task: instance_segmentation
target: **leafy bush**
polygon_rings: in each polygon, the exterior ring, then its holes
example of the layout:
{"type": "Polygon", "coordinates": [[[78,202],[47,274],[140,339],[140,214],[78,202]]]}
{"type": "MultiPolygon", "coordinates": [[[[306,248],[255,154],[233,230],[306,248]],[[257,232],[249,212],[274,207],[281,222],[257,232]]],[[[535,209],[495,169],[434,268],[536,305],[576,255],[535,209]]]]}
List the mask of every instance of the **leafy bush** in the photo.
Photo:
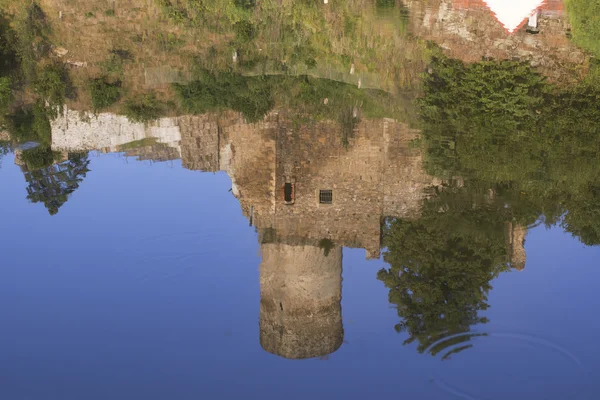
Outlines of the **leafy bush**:
{"type": "Polygon", "coordinates": [[[122,94],[122,85],[120,80],[110,82],[107,77],[102,77],[91,80],[90,85],[90,93],[93,107],[95,111],[101,110],[110,106],[118,102],[122,94]]]}
{"type": "Polygon", "coordinates": [[[44,102],[48,103],[48,110],[50,118],[55,118],[58,114],[62,112],[65,101],[74,91],[70,82],[68,71],[64,64],[54,63],[45,66],[39,73],[34,85],[35,90],[44,102]]]}
{"type": "Polygon", "coordinates": [[[149,93],[135,99],[128,100],[125,104],[123,111],[126,117],[131,121],[145,123],[158,119],[165,113],[165,105],[156,98],[155,94],[149,93]]]}
{"type": "Polygon", "coordinates": [[[262,77],[246,77],[231,73],[214,74],[206,71],[200,71],[196,80],[187,85],[175,84],[174,87],[182,107],[185,111],[197,114],[212,111],[230,109],[241,112],[251,122],[255,122],[263,118],[273,107],[275,103],[273,97],[270,81],[262,77]]]}

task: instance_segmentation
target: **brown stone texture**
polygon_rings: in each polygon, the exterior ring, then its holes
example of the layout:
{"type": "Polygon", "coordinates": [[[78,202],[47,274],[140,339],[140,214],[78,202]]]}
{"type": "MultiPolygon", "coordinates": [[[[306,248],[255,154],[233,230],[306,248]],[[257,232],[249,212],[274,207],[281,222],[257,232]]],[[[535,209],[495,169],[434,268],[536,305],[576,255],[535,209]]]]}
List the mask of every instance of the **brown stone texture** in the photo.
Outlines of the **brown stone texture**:
{"type": "Polygon", "coordinates": [[[436,181],[422,170],[422,153],[410,145],[416,134],[405,125],[389,119],[365,120],[356,124],[346,144],[342,142],[342,127],[338,122],[326,121],[296,127],[283,114],[272,114],[262,123],[256,124],[246,134],[240,125],[224,129],[221,152],[229,145],[232,149],[227,170],[238,192],[244,212],[258,229],[274,229],[280,237],[308,238],[314,240],[329,239],[338,244],[349,247],[365,248],[369,257],[379,257],[382,218],[390,216],[408,218],[418,217],[421,203],[427,193],[426,189],[436,181]],[[294,184],[295,200],[293,205],[284,204],[283,188],[286,181],[294,184]],[[319,190],[331,190],[333,194],[332,204],[319,204],[319,190]]]}
{"type": "Polygon", "coordinates": [[[216,114],[204,114],[199,116],[185,116],[178,119],[181,136],[181,156],[183,167],[192,170],[201,170],[209,172],[215,172],[219,170],[219,128],[216,114]]]}
{"type": "Polygon", "coordinates": [[[563,11],[562,2],[554,0],[546,2],[539,11],[538,22],[539,34],[529,34],[525,25],[512,34],[506,31],[490,10],[482,1],[444,0],[416,1],[406,1],[406,5],[411,10],[410,29],[415,35],[434,42],[441,46],[450,57],[457,58],[467,62],[476,62],[485,58],[500,59],[514,59],[526,61],[554,80],[560,81],[574,77],[572,72],[582,64],[589,58],[567,38],[570,27],[567,16],[563,11]]]}
{"type": "Polygon", "coordinates": [[[505,226],[505,235],[507,242],[507,246],[509,253],[509,265],[516,270],[524,270],[526,263],[526,255],[525,242],[528,231],[527,227],[518,225],[514,226],[511,222],[507,222],[505,226]]]}
{"type": "Polygon", "coordinates": [[[261,245],[262,257],[260,272],[261,297],[260,312],[260,343],[264,350],[273,354],[290,359],[301,359],[325,356],[336,351],[343,344],[343,331],[341,310],[342,248],[337,246],[327,251],[313,245],[292,245],[281,243],[267,243],[261,245]]]}
{"type": "Polygon", "coordinates": [[[174,148],[162,143],[158,143],[150,145],[131,149],[124,152],[125,157],[135,157],[139,161],[145,161],[164,162],[179,159],[180,155],[176,148],[174,148]]]}

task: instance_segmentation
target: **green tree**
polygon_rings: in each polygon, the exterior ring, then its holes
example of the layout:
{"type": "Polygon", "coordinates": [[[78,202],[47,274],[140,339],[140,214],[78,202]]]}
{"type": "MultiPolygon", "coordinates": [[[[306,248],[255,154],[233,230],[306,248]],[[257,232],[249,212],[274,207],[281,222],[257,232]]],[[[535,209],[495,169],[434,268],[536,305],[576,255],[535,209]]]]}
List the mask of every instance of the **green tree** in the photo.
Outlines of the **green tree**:
{"type": "Polygon", "coordinates": [[[96,112],[109,107],[119,101],[122,95],[122,83],[120,80],[114,81],[109,80],[106,76],[100,78],[92,79],[89,84],[91,99],[94,112],[96,112]]]}
{"type": "Polygon", "coordinates": [[[427,168],[433,174],[445,179],[461,175],[467,185],[503,191],[517,217],[525,224],[531,223],[542,216],[548,225],[561,221],[565,229],[576,235],[587,244],[600,244],[600,238],[593,226],[600,226],[600,207],[596,200],[596,188],[600,186],[600,166],[597,161],[600,156],[600,86],[595,78],[599,76],[595,70],[580,84],[566,88],[550,85],[529,66],[512,62],[484,62],[467,65],[459,61],[440,57],[433,60],[429,73],[424,79],[424,96],[419,102],[427,153],[427,168]]]}
{"type": "MultiPolygon", "coordinates": [[[[498,200],[491,204],[483,196],[471,193],[464,189],[447,189],[425,204],[422,217],[415,221],[388,219],[384,225],[383,245],[386,249],[384,259],[391,266],[378,272],[378,278],[390,289],[389,301],[397,307],[398,314],[402,320],[396,327],[397,332],[406,332],[409,336],[405,344],[418,340],[418,351],[423,352],[435,342],[453,335],[469,332],[473,325],[487,323],[487,318],[479,314],[488,308],[487,295],[491,287],[491,281],[507,268],[507,249],[504,231],[509,213],[498,200]]],[[[431,350],[434,354],[447,346],[443,345],[431,350]]]]}
{"type": "Polygon", "coordinates": [[[38,169],[32,170],[27,169],[24,173],[28,185],[27,190],[29,201],[33,203],[42,202],[47,209],[50,215],[54,215],[58,213],[59,209],[68,201],[69,197],[79,186],[89,171],[88,166],[90,162],[86,153],[71,153],[67,160],[57,164],[53,163],[38,169]]]}

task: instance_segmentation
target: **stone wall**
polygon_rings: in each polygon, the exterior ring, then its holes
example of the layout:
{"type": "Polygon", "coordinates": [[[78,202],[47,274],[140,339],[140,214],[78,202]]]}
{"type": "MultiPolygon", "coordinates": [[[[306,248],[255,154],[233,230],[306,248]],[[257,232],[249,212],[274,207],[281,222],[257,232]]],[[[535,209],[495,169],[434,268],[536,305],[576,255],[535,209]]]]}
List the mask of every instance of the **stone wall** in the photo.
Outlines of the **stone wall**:
{"type": "Polygon", "coordinates": [[[329,250],[327,255],[324,249],[309,245],[291,245],[278,243],[261,244],[262,260],[260,271],[261,298],[260,311],[260,342],[263,349],[272,354],[291,359],[301,359],[325,356],[336,351],[343,344],[343,332],[341,308],[342,248],[338,246],[329,250]]]}
{"type": "Polygon", "coordinates": [[[165,160],[181,157],[183,166],[188,169],[215,172],[221,170],[227,172],[232,182],[232,192],[239,199],[243,212],[258,229],[275,229],[280,237],[297,237],[315,240],[328,239],[340,245],[366,249],[368,257],[379,257],[382,218],[387,217],[417,218],[428,187],[437,183],[423,171],[421,150],[412,148],[411,141],[418,135],[404,124],[388,119],[357,121],[349,132],[337,121],[323,121],[299,125],[294,122],[294,115],[288,116],[285,112],[273,111],[258,123],[248,123],[240,113],[230,112],[162,119],[147,125],[128,122],[126,117],[105,113],[97,115],[66,110],[61,117],[52,122],[52,146],[54,150],[70,151],[100,149],[107,151],[122,151],[142,159],[165,160]],[[293,205],[284,204],[283,189],[285,182],[294,182],[295,200],[293,205]],[[320,204],[319,190],[332,190],[333,204],[320,204]],[[155,139],[157,143],[141,143],[139,148],[123,145],[144,139],[155,139]]]}
{"type": "Polygon", "coordinates": [[[221,142],[220,147],[221,169],[227,173],[232,181],[232,188],[234,193],[239,200],[244,214],[250,218],[269,218],[273,215],[274,207],[276,146],[276,132],[278,128],[279,113],[273,112],[261,122],[250,124],[239,114],[232,113],[221,118],[221,142]]]}
{"type": "MultiPolygon", "coordinates": [[[[357,124],[346,146],[342,141],[342,128],[338,122],[329,121],[293,128],[290,121],[280,115],[277,130],[275,184],[271,198],[275,208],[265,214],[266,207],[253,199],[258,195],[265,201],[270,188],[263,186],[248,191],[241,198],[253,204],[255,212],[259,207],[262,212],[254,213],[253,219],[257,228],[274,228],[280,236],[309,238],[314,240],[329,239],[344,246],[366,248],[368,257],[379,257],[382,218],[389,216],[408,218],[417,217],[428,186],[434,185],[434,180],[423,171],[420,150],[410,148],[410,141],[416,136],[404,125],[392,120],[366,120],[357,124]],[[295,200],[293,205],[284,204],[283,188],[286,181],[294,184],[295,200]],[[319,198],[320,190],[331,190],[333,194],[332,204],[321,204],[319,198]]],[[[272,161],[264,156],[265,166],[272,161]]]]}
{"type": "Polygon", "coordinates": [[[525,242],[528,231],[527,227],[518,225],[514,226],[511,222],[507,222],[505,226],[505,235],[507,243],[509,265],[516,270],[523,270],[526,265],[526,255],[525,242]]]}
{"type": "Polygon", "coordinates": [[[542,10],[538,19],[539,34],[528,34],[525,26],[512,34],[506,31],[487,6],[481,1],[433,0],[425,2],[413,0],[406,3],[411,12],[410,29],[415,35],[434,42],[441,46],[449,56],[468,62],[476,62],[484,58],[503,59],[517,59],[526,61],[554,80],[567,80],[574,70],[587,60],[585,53],[571,43],[567,36],[570,27],[566,16],[559,7],[553,7],[547,12],[542,10]]]}
{"type": "Polygon", "coordinates": [[[218,117],[213,114],[205,114],[198,116],[185,116],[179,118],[179,125],[181,132],[181,153],[182,163],[185,168],[192,170],[199,170],[211,172],[215,172],[220,169],[219,160],[219,130],[218,117]]]}
{"type": "Polygon", "coordinates": [[[70,110],[65,108],[64,113],[51,122],[52,136],[52,149],[58,151],[70,151],[97,150],[118,151],[118,146],[145,139],[154,138],[157,142],[166,144],[179,150],[179,144],[181,136],[177,118],[163,118],[148,124],[130,122],[126,117],[109,113],[102,113],[95,115],[89,112],[81,112],[70,110]]]}

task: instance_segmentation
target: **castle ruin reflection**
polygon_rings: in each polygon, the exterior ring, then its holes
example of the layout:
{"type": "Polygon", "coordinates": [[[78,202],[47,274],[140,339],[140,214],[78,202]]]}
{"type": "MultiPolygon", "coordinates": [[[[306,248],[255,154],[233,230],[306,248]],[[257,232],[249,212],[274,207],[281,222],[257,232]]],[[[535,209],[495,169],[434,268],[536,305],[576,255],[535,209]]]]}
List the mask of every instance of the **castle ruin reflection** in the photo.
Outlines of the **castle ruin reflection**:
{"type": "MultiPolygon", "coordinates": [[[[231,179],[233,193],[239,201],[243,212],[259,235],[262,257],[260,269],[260,344],[267,352],[291,359],[322,357],[334,352],[342,345],[344,333],[341,310],[342,284],[342,247],[365,248],[367,258],[379,258],[385,221],[391,219],[414,221],[420,218],[424,200],[445,184],[424,171],[422,148],[412,145],[419,132],[393,119],[361,119],[359,110],[354,110],[351,124],[344,126],[341,122],[328,120],[298,124],[295,114],[277,109],[257,123],[247,123],[242,114],[231,112],[162,119],[152,124],[132,124],[124,118],[110,114],[88,115],[67,111],[53,123],[52,150],[73,152],[85,150],[118,151],[143,159],[163,160],[181,158],[184,168],[209,172],[225,171],[231,179]]],[[[507,260],[514,268],[523,269],[525,262],[524,239],[527,230],[506,223],[507,260]]]]}

